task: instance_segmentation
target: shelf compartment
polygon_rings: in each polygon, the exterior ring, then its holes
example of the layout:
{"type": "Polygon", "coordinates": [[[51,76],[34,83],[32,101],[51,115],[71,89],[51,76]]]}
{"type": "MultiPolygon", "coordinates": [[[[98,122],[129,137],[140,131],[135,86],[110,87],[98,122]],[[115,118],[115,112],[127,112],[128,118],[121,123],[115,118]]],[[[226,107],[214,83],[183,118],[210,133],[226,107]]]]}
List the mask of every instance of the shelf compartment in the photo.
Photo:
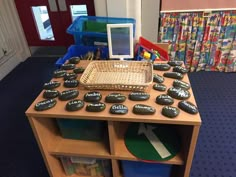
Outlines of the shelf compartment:
{"type": "MultiPolygon", "coordinates": [[[[51,155],[50,155],[51,157],[49,158],[54,159],[54,164],[52,169],[51,167],[51,172],[53,176],[54,177],[54,176],[57,177],[68,177],[65,173],[62,165],[60,159],[58,159],[58,157],[51,155]]],[[[70,177],[89,177],[87,176],[79,175],[75,174],[71,174],[73,175],[70,175],[70,177]]]]}
{"type": "MultiPolygon", "coordinates": [[[[114,147],[115,151],[114,158],[116,159],[123,160],[138,161],[139,159],[130,153],[125,144],[124,137],[126,131],[128,127],[129,123],[114,122],[115,130],[115,134],[114,147]]],[[[176,156],[169,160],[163,161],[157,161],[158,163],[165,164],[179,165],[183,165],[184,163],[184,159],[182,154],[181,152],[176,155],[176,156]]]]}
{"type": "Polygon", "coordinates": [[[63,169],[63,172],[68,176],[72,175],[83,176],[102,176],[100,177],[108,176],[112,176],[111,166],[111,162],[110,159],[104,159],[86,158],[88,157],[82,158],[80,157],[71,159],[71,157],[69,156],[60,156],[62,157],[57,157],[63,169]]]}
{"type": "Polygon", "coordinates": [[[85,156],[89,157],[93,156],[95,158],[111,158],[110,153],[108,141],[107,132],[104,133],[104,136],[103,141],[94,141],[78,140],[68,139],[62,138],[58,126],[57,128],[56,120],[52,118],[43,118],[37,117],[39,118],[34,118],[32,119],[34,124],[35,129],[38,133],[37,132],[38,137],[37,137],[41,142],[41,144],[44,144],[44,151],[45,151],[50,154],[55,155],[64,155],[77,156],[77,155],[81,156],[85,156]]]}

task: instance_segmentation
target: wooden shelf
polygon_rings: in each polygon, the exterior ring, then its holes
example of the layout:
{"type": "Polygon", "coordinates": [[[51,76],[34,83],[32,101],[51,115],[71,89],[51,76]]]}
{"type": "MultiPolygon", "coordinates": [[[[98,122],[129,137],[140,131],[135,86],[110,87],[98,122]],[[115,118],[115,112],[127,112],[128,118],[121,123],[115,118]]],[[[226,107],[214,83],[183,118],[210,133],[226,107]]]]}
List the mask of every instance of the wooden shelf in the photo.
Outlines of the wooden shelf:
{"type": "MultiPolygon", "coordinates": [[[[138,161],[139,159],[135,157],[135,156],[130,153],[125,144],[124,140],[124,136],[126,131],[128,127],[128,123],[121,123],[121,124],[117,130],[116,132],[117,132],[116,140],[114,141],[115,153],[115,158],[117,158],[119,160],[127,160],[138,161]]],[[[176,156],[171,159],[167,161],[158,161],[158,163],[166,164],[179,165],[183,165],[184,163],[183,157],[182,153],[178,153],[176,156]]],[[[119,124],[118,122],[117,124],[119,124]]]]}
{"type": "Polygon", "coordinates": [[[53,155],[57,155],[74,156],[82,156],[98,158],[109,158],[111,157],[109,151],[108,144],[107,146],[105,142],[93,141],[77,140],[67,139],[61,138],[61,136],[57,136],[55,143],[51,143],[51,144],[55,144],[48,149],[49,153],[53,155]]]}
{"type": "MultiPolygon", "coordinates": [[[[141,101],[137,103],[151,105],[156,108],[156,113],[153,115],[137,115],[132,112],[132,108],[137,102],[127,99],[124,104],[128,107],[129,112],[125,115],[114,115],[109,113],[109,110],[112,104],[106,103],[106,109],[100,113],[86,112],[85,108],[75,112],[69,112],[65,110],[66,101],[61,101],[57,99],[57,103],[55,107],[49,110],[38,112],[33,109],[36,103],[43,100],[42,96],[43,92],[41,92],[31,105],[26,112],[28,118],[42,154],[50,176],[53,177],[66,177],[65,173],[58,156],[73,156],[110,159],[111,160],[113,177],[122,177],[120,166],[119,164],[120,160],[125,160],[138,161],[138,159],[130,153],[126,147],[124,140],[124,136],[128,126],[132,122],[154,123],[159,124],[166,124],[170,126],[174,126],[179,133],[182,140],[181,152],[171,159],[167,161],[159,161],[158,163],[173,165],[178,170],[172,170],[173,176],[176,177],[189,177],[193,157],[201,123],[200,114],[192,115],[181,111],[177,118],[171,119],[167,118],[161,114],[162,106],[155,103],[156,96],[164,93],[150,89],[148,91],[150,95],[150,99],[146,101],[141,101]],[[56,118],[78,119],[93,120],[105,120],[107,123],[107,132],[103,142],[66,139],[62,138],[56,123],[56,118]]],[[[89,91],[79,86],[78,89],[80,94],[79,94],[78,99],[83,99],[84,94],[89,91]]],[[[103,96],[101,102],[105,102],[105,96],[113,91],[105,91],[101,90],[100,92],[103,96]]],[[[164,83],[168,88],[172,86],[173,80],[165,78],[165,82],[164,83]]],[[[187,100],[195,104],[196,104],[192,90],[190,90],[191,97],[187,100]]],[[[80,61],[79,66],[86,67],[89,61],[80,61]]],[[[118,91],[128,97],[129,91],[118,91]]],[[[56,90],[61,91],[66,90],[61,83],[61,86],[56,90]]],[[[190,83],[186,74],[182,81],[190,83]]],[[[177,107],[178,100],[175,100],[173,106],[177,107]]],[[[75,174],[70,177],[84,177],[75,174]]],[[[63,82],[63,79],[52,79],[58,81],[63,82]]],[[[162,74],[164,73],[155,71],[154,73],[162,74]]]]}

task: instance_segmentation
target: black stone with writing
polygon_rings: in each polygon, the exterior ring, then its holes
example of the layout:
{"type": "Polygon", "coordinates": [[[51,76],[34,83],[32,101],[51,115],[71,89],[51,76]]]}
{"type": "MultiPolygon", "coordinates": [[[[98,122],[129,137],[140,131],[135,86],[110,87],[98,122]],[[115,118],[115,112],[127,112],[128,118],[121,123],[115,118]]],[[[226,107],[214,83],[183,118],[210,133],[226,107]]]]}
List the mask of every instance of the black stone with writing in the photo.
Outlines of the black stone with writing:
{"type": "Polygon", "coordinates": [[[102,98],[102,97],[101,93],[97,92],[93,91],[95,92],[89,92],[84,95],[84,101],[89,102],[99,102],[102,98]]]}
{"type": "Polygon", "coordinates": [[[78,75],[74,73],[66,73],[65,77],[64,75],[64,80],[72,80],[76,79],[78,75]]]}
{"type": "Polygon", "coordinates": [[[59,69],[57,70],[55,70],[53,74],[53,77],[56,78],[60,78],[65,76],[67,72],[65,70],[59,69]]]}
{"type": "Polygon", "coordinates": [[[190,89],[190,84],[186,82],[179,80],[174,80],[173,85],[175,87],[179,87],[183,89],[188,90],[190,89]]]}
{"type": "Polygon", "coordinates": [[[180,88],[173,87],[169,88],[167,92],[168,94],[169,95],[173,98],[177,99],[182,100],[188,99],[190,96],[189,90],[188,92],[187,90],[180,88]]]}
{"type": "Polygon", "coordinates": [[[184,75],[183,77],[183,74],[176,72],[167,72],[163,74],[164,77],[176,79],[183,79],[184,75]]]}
{"type": "Polygon", "coordinates": [[[74,69],[73,72],[77,74],[83,73],[85,69],[81,67],[78,67],[74,69]]]}
{"type": "Polygon", "coordinates": [[[62,92],[61,93],[59,96],[59,100],[64,101],[71,100],[69,99],[74,99],[79,95],[79,91],[75,89],[70,89],[72,90],[66,90],[62,92]]]}
{"type": "Polygon", "coordinates": [[[121,103],[125,101],[126,100],[126,96],[120,93],[111,93],[105,97],[105,102],[110,103],[121,103]]]}
{"type": "Polygon", "coordinates": [[[72,57],[67,61],[71,64],[78,64],[80,62],[80,58],[78,57],[72,57]]]}
{"type": "Polygon", "coordinates": [[[181,61],[172,61],[174,60],[166,62],[171,66],[180,66],[184,63],[181,61]]]}
{"type": "Polygon", "coordinates": [[[36,104],[34,108],[36,111],[42,111],[47,110],[54,107],[56,105],[57,101],[54,99],[46,99],[48,100],[44,100],[37,103],[36,104]]]}
{"type": "Polygon", "coordinates": [[[170,96],[165,94],[162,94],[156,97],[156,103],[162,105],[172,105],[174,103],[174,99],[170,96]]]}
{"type": "Polygon", "coordinates": [[[164,91],[165,91],[167,87],[163,84],[159,83],[157,83],[153,85],[153,89],[159,91],[163,92],[164,91]]]}
{"type": "Polygon", "coordinates": [[[56,81],[51,81],[46,83],[45,83],[43,87],[43,89],[49,90],[50,89],[54,89],[60,86],[62,84],[60,82],[56,81]]]}
{"type": "Polygon", "coordinates": [[[178,108],[171,106],[164,106],[162,109],[162,113],[161,111],[162,115],[163,115],[169,118],[173,118],[178,116],[180,111],[179,110],[178,108]]]}
{"type": "Polygon", "coordinates": [[[104,110],[105,110],[106,106],[104,103],[98,102],[96,103],[91,103],[86,106],[86,111],[91,112],[100,112],[104,110]]]}
{"type": "Polygon", "coordinates": [[[153,82],[159,83],[163,83],[164,81],[164,77],[161,76],[157,74],[154,74],[153,77],[153,82]]]}
{"type": "Polygon", "coordinates": [[[178,107],[182,110],[188,113],[193,114],[197,114],[198,113],[198,109],[197,106],[196,106],[192,103],[188,101],[184,100],[185,101],[181,101],[178,103],[178,107]]]}
{"type": "Polygon", "coordinates": [[[153,63],[153,68],[154,70],[165,71],[169,70],[171,67],[169,64],[165,63],[155,63],[154,65],[153,63]]]}
{"type": "Polygon", "coordinates": [[[84,101],[77,99],[73,100],[72,100],[67,103],[65,108],[66,108],[67,111],[77,111],[83,108],[84,106],[84,101]]]}
{"type": "Polygon", "coordinates": [[[77,80],[65,80],[63,85],[65,86],[63,87],[70,88],[74,88],[78,86],[79,85],[79,81],[77,80]]]}
{"type": "Polygon", "coordinates": [[[133,92],[129,94],[128,98],[133,101],[144,101],[149,99],[150,98],[150,94],[143,92],[133,92]]]}
{"type": "Polygon", "coordinates": [[[77,74],[73,73],[66,73],[64,77],[64,80],[73,80],[77,78],[77,74]]]}
{"type": "Polygon", "coordinates": [[[129,111],[128,110],[127,106],[126,106],[122,104],[115,104],[111,106],[110,111],[111,114],[125,114],[129,111]]]}
{"type": "Polygon", "coordinates": [[[55,90],[45,90],[43,93],[43,98],[47,99],[54,98],[55,98],[60,94],[59,91],[55,90]]]}
{"type": "Polygon", "coordinates": [[[135,114],[144,115],[150,115],[155,114],[156,110],[156,109],[150,106],[142,104],[138,104],[134,105],[133,109],[133,113],[135,114]]]}
{"type": "Polygon", "coordinates": [[[180,66],[177,66],[173,67],[173,72],[177,72],[183,74],[184,74],[188,72],[188,69],[185,68],[180,66]]]}
{"type": "Polygon", "coordinates": [[[61,69],[66,70],[71,70],[75,68],[75,64],[67,63],[65,65],[64,63],[61,67],[61,69]]]}

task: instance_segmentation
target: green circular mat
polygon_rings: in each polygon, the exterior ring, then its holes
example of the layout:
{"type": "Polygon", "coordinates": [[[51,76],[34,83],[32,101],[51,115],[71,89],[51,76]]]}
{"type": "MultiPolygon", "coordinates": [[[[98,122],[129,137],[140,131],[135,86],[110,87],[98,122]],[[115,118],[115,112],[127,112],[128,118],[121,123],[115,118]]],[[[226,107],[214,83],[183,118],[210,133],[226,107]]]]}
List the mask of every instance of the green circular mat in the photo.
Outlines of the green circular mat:
{"type": "Polygon", "coordinates": [[[131,123],[129,126],[125,135],[125,143],[128,150],[135,156],[140,159],[150,161],[161,161],[168,160],[174,157],[180,150],[181,139],[175,129],[171,126],[160,124],[153,124],[135,123],[131,123]]]}

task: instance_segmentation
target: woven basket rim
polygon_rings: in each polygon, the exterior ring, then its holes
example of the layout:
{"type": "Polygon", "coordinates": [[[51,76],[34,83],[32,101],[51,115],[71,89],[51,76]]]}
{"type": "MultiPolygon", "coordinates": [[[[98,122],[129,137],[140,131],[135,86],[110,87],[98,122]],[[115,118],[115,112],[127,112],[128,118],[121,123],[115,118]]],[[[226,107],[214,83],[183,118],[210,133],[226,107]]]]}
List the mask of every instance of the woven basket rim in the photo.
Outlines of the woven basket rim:
{"type": "MultiPolygon", "coordinates": [[[[92,89],[93,87],[95,88],[100,87],[97,89],[110,89],[109,87],[115,88],[113,87],[120,87],[125,89],[123,90],[127,90],[127,87],[131,87],[130,89],[131,91],[133,86],[134,88],[141,87],[147,87],[152,83],[153,77],[152,78],[153,72],[153,68],[152,63],[151,63],[144,61],[135,61],[117,60],[114,60],[110,61],[93,61],[89,63],[89,64],[82,75],[80,79],[80,83],[86,88],[92,89]],[[95,83],[90,82],[88,83],[83,81],[90,76],[89,73],[91,73],[94,68],[98,64],[111,64],[109,65],[116,64],[128,64],[127,67],[128,67],[131,63],[134,68],[136,64],[138,66],[142,66],[149,72],[143,73],[145,76],[145,77],[147,80],[147,82],[137,83],[131,84],[133,83],[127,83],[119,82],[119,78],[115,78],[115,80],[113,80],[118,82],[110,83],[104,83],[106,82],[100,83],[95,83]]],[[[114,73],[116,72],[115,70],[114,73]]]]}

